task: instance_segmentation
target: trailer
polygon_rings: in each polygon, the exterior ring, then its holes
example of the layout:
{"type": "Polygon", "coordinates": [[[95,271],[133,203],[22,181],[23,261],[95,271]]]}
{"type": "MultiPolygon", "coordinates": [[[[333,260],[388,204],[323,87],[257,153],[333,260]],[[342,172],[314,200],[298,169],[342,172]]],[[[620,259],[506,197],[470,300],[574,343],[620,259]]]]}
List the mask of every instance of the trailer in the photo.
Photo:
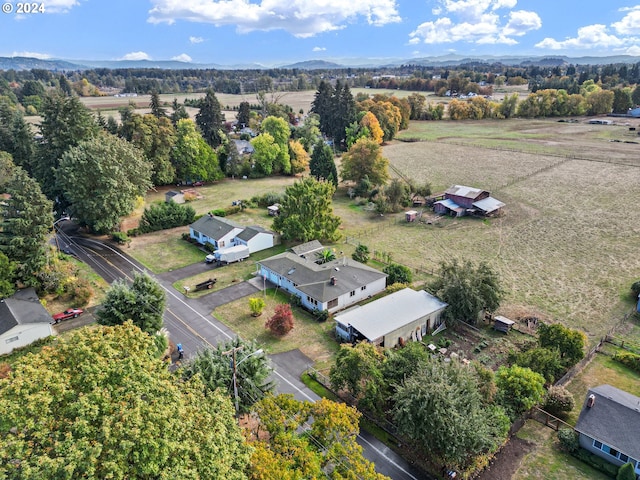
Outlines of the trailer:
{"type": "Polygon", "coordinates": [[[198,291],[208,289],[212,289],[215,284],[217,281],[217,279],[213,278],[214,279],[210,278],[209,279],[199,283],[195,285],[195,291],[198,291]]]}
{"type": "Polygon", "coordinates": [[[233,263],[238,261],[242,261],[250,256],[250,251],[248,246],[242,245],[238,245],[229,247],[215,251],[214,256],[216,260],[219,264],[224,264],[233,263]]]}

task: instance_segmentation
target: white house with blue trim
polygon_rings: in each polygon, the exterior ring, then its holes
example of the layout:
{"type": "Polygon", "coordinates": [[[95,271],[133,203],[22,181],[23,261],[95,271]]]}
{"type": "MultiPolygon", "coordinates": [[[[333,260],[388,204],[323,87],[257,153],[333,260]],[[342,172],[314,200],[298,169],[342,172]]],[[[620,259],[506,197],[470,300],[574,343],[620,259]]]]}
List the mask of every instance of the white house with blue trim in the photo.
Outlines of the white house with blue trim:
{"type": "Polygon", "coordinates": [[[213,246],[214,250],[224,249],[229,247],[241,245],[249,247],[249,252],[254,253],[274,246],[279,242],[277,234],[258,226],[244,226],[225,218],[209,214],[203,216],[190,225],[190,237],[203,245],[209,244],[213,246]]]}
{"type": "Polygon", "coordinates": [[[634,465],[636,476],[640,475],[640,397],[606,384],[589,389],[582,409],[575,428],[579,435],[580,446],[613,464],[620,466],[629,462],[634,465]]]}
{"type": "Polygon", "coordinates": [[[259,274],[267,281],[298,297],[305,308],[312,310],[316,309],[322,311],[334,312],[348,307],[364,299],[381,292],[385,289],[387,274],[346,257],[322,264],[315,263],[314,258],[307,259],[290,252],[286,252],[258,262],[259,274]]]}

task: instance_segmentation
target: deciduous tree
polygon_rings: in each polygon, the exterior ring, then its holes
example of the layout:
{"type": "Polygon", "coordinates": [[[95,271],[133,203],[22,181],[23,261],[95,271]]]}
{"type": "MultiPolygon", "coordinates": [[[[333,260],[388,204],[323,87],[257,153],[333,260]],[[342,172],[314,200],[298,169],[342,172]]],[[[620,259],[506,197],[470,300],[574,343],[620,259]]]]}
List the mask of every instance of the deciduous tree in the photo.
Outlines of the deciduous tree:
{"type": "Polygon", "coordinates": [[[541,401],[544,395],[544,378],[540,374],[535,372],[528,368],[524,368],[517,365],[509,367],[503,366],[498,369],[495,376],[496,385],[498,390],[496,399],[498,403],[502,405],[512,418],[530,409],[541,401]]]}
{"type": "Polygon", "coordinates": [[[155,334],[161,329],[166,299],[166,294],[161,285],[148,274],[135,272],[133,281],[130,286],[124,279],[114,282],[107,292],[101,308],[96,314],[100,324],[110,326],[123,324],[129,320],[143,331],[151,335],[155,334]]]}
{"type": "Polygon", "coordinates": [[[310,157],[301,142],[297,140],[290,140],[289,143],[289,151],[291,162],[291,173],[295,175],[296,174],[304,172],[309,166],[309,161],[310,157]]]}
{"type": "Polygon", "coordinates": [[[357,141],[342,158],[341,176],[343,180],[358,183],[366,176],[373,185],[383,185],[388,181],[389,177],[388,167],[389,163],[387,159],[382,156],[382,151],[379,145],[372,140],[363,138],[357,141]]]}
{"type": "Polygon", "coordinates": [[[401,434],[408,436],[430,455],[434,456],[449,467],[462,467],[467,465],[475,455],[494,451],[502,443],[509,429],[510,423],[503,410],[493,406],[485,406],[481,398],[477,380],[471,368],[456,362],[447,363],[435,361],[427,361],[417,372],[406,379],[398,388],[393,398],[395,402],[393,413],[395,422],[401,434]]]}
{"type": "Polygon", "coordinates": [[[0,379],[0,477],[6,478],[203,478],[218,480],[245,480],[251,451],[234,420],[232,403],[219,392],[207,392],[198,377],[185,381],[173,376],[158,356],[152,340],[131,323],[122,326],[82,329],[58,340],[55,346],[43,348],[40,353],[21,357],[6,379],[0,379]]]}
{"type": "Polygon", "coordinates": [[[485,263],[481,263],[476,267],[468,260],[461,263],[454,259],[450,262],[445,262],[441,264],[438,277],[429,287],[432,292],[449,305],[445,313],[447,320],[452,322],[464,321],[472,324],[476,322],[479,314],[484,309],[495,312],[499,305],[504,293],[497,274],[485,263]]]}
{"type": "Polygon", "coordinates": [[[552,349],[557,349],[560,353],[562,364],[569,369],[584,357],[584,349],[587,342],[586,335],[582,332],[565,327],[560,324],[556,324],[548,325],[544,323],[540,323],[538,327],[539,341],[541,347],[552,349]]]}
{"type": "Polygon", "coordinates": [[[263,120],[261,127],[261,132],[270,134],[272,136],[274,144],[279,145],[278,153],[273,163],[273,169],[274,173],[283,173],[287,174],[291,173],[291,165],[288,145],[291,132],[288,123],[280,117],[270,116],[263,120]]]}
{"type": "Polygon", "coordinates": [[[285,335],[293,329],[294,323],[293,313],[289,304],[280,304],[275,307],[274,315],[266,321],[265,326],[273,334],[280,337],[285,335]]]}
{"type": "Polygon", "coordinates": [[[214,181],[223,178],[216,153],[204,140],[196,128],[195,124],[189,119],[185,119],[178,122],[177,131],[177,138],[173,154],[173,160],[176,171],[176,176],[180,179],[186,181],[200,180],[209,181],[214,181]]]}
{"type": "Polygon", "coordinates": [[[252,139],[251,143],[254,149],[254,153],[252,154],[252,158],[255,163],[255,167],[258,172],[259,173],[267,176],[272,174],[274,170],[274,166],[280,153],[280,147],[275,142],[272,135],[266,132],[265,132],[252,139]]]}
{"type": "Polygon", "coordinates": [[[333,214],[332,203],[331,199],[335,191],[333,184],[325,182],[320,182],[310,177],[296,182],[285,189],[285,195],[280,207],[278,217],[274,219],[273,227],[276,231],[281,232],[283,238],[287,240],[297,240],[305,242],[313,239],[335,241],[339,235],[337,231],[341,219],[333,214]]]}
{"type": "Polygon", "coordinates": [[[112,231],[118,224],[121,217],[134,211],[136,198],[145,194],[150,185],[151,169],[149,163],[144,160],[140,151],[128,142],[105,132],[97,137],[84,141],[67,151],[63,156],[56,174],[56,180],[70,204],[70,209],[75,218],[95,231],[100,232],[112,231]]]}

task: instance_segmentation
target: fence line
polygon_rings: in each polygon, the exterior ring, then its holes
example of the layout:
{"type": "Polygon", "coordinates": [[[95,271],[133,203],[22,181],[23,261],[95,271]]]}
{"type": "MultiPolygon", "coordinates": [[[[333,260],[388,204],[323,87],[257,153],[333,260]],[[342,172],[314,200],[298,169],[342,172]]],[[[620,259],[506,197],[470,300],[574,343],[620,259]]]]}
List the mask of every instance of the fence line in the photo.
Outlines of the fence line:
{"type": "Polygon", "coordinates": [[[529,414],[529,418],[539,422],[557,431],[562,427],[573,429],[571,425],[561,419],[538,407],[535,405],[529,414]]]}

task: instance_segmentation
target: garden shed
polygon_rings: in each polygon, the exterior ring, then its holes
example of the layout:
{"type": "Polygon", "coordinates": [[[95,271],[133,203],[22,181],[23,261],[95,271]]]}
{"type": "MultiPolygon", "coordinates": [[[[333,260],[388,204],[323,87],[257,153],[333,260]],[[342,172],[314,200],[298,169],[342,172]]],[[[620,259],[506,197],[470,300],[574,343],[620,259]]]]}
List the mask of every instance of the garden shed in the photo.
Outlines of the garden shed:
{"type": "Polygon", "coordinates": [[[418,212],[414,210],[410,210],[410,211],[405,212],[405,217],[407,222],[413,222],[416,220],[418,213],[418,212]]]}
{"type": "Polygon", "coordinates": [[[515,323],[515,322],[503,316],[498,315],[494,317],[494,329],[506,333],[508,333],[512,327],[515,323]]]}

